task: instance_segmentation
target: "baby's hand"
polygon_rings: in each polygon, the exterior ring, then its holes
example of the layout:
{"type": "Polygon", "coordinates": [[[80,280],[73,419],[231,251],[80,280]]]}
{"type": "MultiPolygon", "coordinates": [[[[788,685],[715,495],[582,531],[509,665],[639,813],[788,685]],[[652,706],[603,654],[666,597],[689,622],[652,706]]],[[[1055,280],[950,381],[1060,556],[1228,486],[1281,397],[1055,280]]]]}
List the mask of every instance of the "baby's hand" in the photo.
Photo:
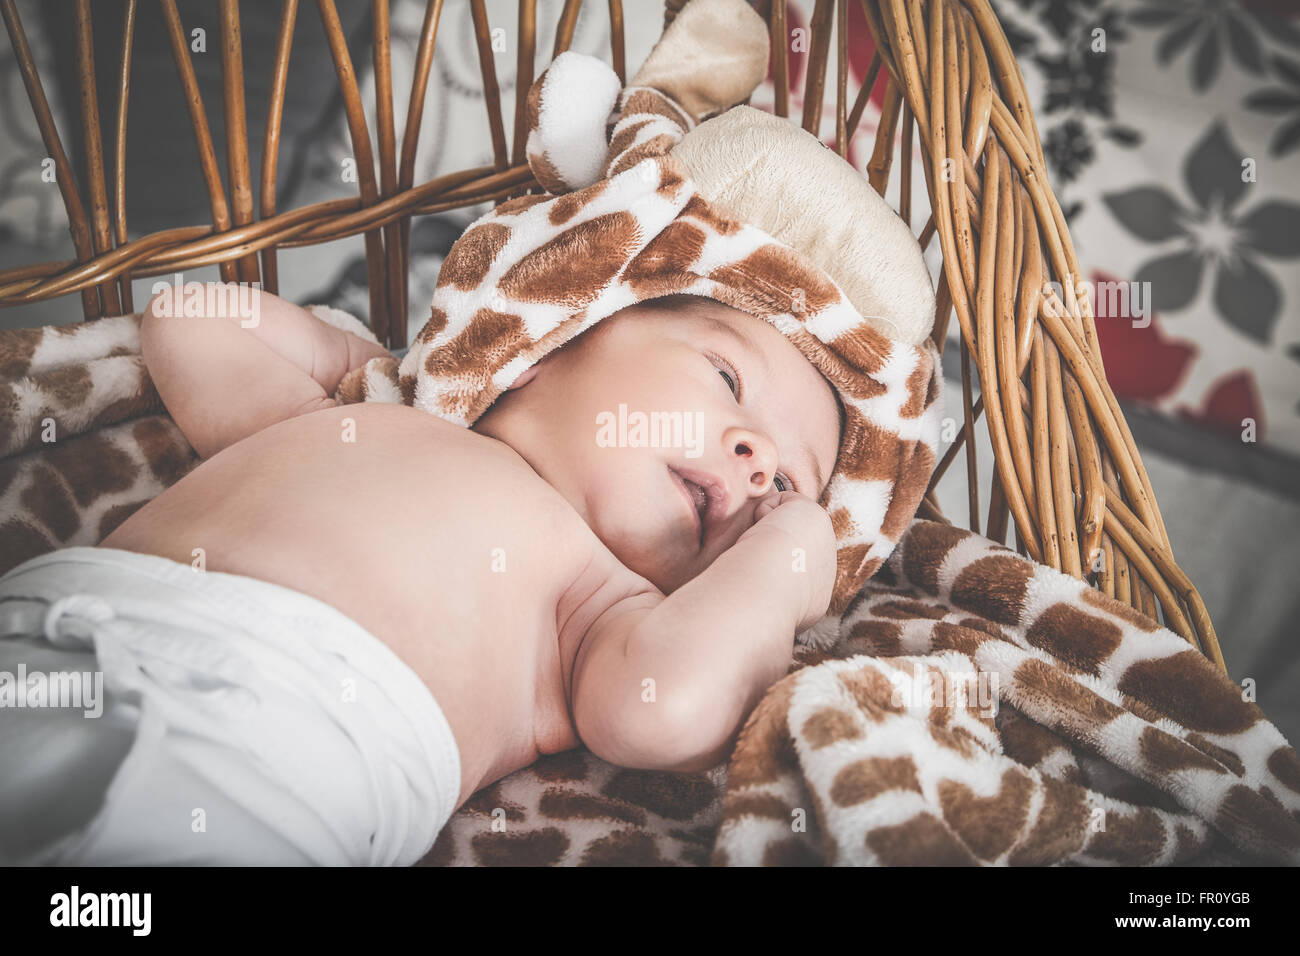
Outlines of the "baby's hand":
{"type": "Polygon", "coordinates": [[[755,512],[755,523],[739,537],[737,544],[750,539],[761,539],[771,551],[771,560],[784,561],[791,571],[791,580],[797,585],[789,591],[801,600],[799,632],[818,621],[825,615],[832,596],[837,569],[835,536],[829,514],[810,497],[793,491],[785,491],[761,501],[755,512]]]}

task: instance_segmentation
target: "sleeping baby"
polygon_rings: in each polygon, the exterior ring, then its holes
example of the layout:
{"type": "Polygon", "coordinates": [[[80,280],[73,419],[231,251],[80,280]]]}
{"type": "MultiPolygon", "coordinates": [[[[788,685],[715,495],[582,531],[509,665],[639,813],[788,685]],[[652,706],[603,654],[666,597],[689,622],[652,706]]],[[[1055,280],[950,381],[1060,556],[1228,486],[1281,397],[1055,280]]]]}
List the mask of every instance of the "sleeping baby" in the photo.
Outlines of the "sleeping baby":
{"type": "Polygon", "coordinates": [[[412,864],[424,856],[452,814],[475,792],[546,755],[578,747],[621,767],[697,773],[724,764],[746,719],[768,688],[790,670],[794,641],[822,642],[912,520],[933,468],[941,406],[930,278],[911,232],[846,162],[791,122],[741,104],[766,71],[766,28],[746,3],[688,3],[627,89],[601,61],[567,52],[529,90],[529,163],[546,192],[506,200],[469,227],[442,264],[428,322],[400,360],[352,317],[254,292],[249,313],[189,314],[163,293],[142,311],[140,349],[161,400],[202,461],[100,542],[34,557],[0,579],[0,605],[26,636],[0,642],[0,670],[103,673],[102,716],[92,720],[66,710],[16,712],[0,744],[0,767],[27,767],[0,788],[0,852],[16,863],[412,864]],[[741,84],[701,101],[703,85],[673,73],[673,51],[693,35],[724,46],[741,84]],[[734,21],[722,41],[705,16],[723,8],[734,21]]]}

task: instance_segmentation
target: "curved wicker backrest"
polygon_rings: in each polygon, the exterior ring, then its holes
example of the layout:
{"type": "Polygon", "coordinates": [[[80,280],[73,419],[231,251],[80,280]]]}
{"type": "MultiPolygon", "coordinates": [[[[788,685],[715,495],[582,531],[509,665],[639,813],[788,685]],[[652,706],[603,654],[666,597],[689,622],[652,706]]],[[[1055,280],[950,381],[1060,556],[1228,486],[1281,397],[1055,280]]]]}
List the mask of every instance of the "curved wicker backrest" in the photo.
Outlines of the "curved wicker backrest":
{"type": "MultiPolygon", "coordinates": [[[[943,521],[932,491],[961,448],[966,449],[971,529],[1004,542],[1010,516],[1019,552],[1088,582],[1183,635],[1224,668],[1215,634],[1201,596],[1177,564],[1139,452],[1104,374],[1088,297],[1077,292],[1080,270],[1061,209],[1046,180],[1046,165],[1021,73],[987,0],[816,0],[801,126],[819,130],[832,35],[837,36],[835,141],[842,156],[877,82],[884,83],[884,108],[867,176],[883,196],[901,130],[900,215],[909,222],[913,150],[919,146],[933,213],[918,233],[923,246],[938,238],[944,261],[933,338],[942,349],[954,311],[961,331],[962,427],[938,467],[920,514],[943,521]],[[862,87],[850,98],[847,77],[847,4],[860,3],[878,50],[862,87]],[[996,477],[982,530],[973,435],[982,414],[994,450],[996,477]],[[980,376],[981,396],[972,401],[971,356],[980,376]]],[[[164,17],[181,84],[186,93],[212,212],[212,225],[183,225],[127,242],[124,187],[125,133],[136,0],[128,0],[123,24],[97,24],[122,33],[111,162],[106,162],[94,74],[91,0],[76,0],[77,58],[85,168],[74,175],[54,124],[13,0],[0,0],[0,6],[46,147],[54,160],[77,258],[0,271],[0,307],[79,292],[87,318],[132,312],[130,279],[216,263],[225,281],[255,281],[276,292],[276,250],[365,234],[373,331],[392,348],[405,345],[405,298],[411,216],[504,199],[537,186],[525,161],[523,97],[518,97],[508,145],[484,0],[470,0],[495,163],[413,184],[414,158],[443,0],[428,1],[400,152],[396,145],[386,0],[373,0],[377,152],[370,141],[355,72],[333,0],[316,0],[342,93],[358,169],[359,197],[276,211],[275,167],[297,0],[284,0],[255,214],[245,114],[238,0],[219,0],[229,195],[223,186],[185,35],[174,0],[140,12],[164,17]],[[106,173],[114,175],[111,203],[106,173]]],[[[520,0],[515,75],[536,76],[536,0],[520,0]]],[[[786,53],[786,5],[759,0],[754,5],[769,23],[774,55],[786,53]]],[[[621,0],[607,0],[615,71],[626,82],[621,0]]],[[[582,0],[565,0],[551,58],[569,47],[582,0]]],[[[788,59],[773,55],[777,114],[788,116],[788,59]]],[[[686,0],[667,0],[664,19],[670,21],[686,0]]]]}

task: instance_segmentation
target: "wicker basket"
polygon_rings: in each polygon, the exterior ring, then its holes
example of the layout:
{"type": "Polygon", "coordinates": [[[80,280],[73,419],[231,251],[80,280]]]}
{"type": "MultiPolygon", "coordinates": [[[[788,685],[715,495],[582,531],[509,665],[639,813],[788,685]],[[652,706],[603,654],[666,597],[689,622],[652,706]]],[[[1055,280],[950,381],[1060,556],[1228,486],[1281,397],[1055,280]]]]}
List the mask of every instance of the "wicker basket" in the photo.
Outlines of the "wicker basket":
{"type": "MultiPolygon", "coordinates": [[[[1088,582],[1184,636],[1227,673],[1204,601],[1176,563],[1146,470],[1103,369],[1088,298],[1075,290],[1080,270],[1060,206],[1046,181],[1044,157],[1021,73],[988,0],[816,0],[801,126],[819,130],[832,35],[837,39],[835,142],[842,156],[876,82],[884,84],[884,108],[868,172],[871,185],[884,195],[901,130],[901,216],[910,223],[912,153],[919,143],[933,213],[918,233],[923,247],[938,239],[944,261],[932,338],[942,348],[953,312],[960,326],[963,426],[937,467],[920,516],[944,521],[933,496],[934,486],[965,447],[972,529],[1004,543],[1010,516],[1019,552],[1088,582]],[[878,52],[853,99],[847,88],[847,5],[860,2],[878,52]],[[973,435],[981,414],[995,454],[996,479],[982,530],[973,435]],[[972,355],[983,393],[972,401],[972,355]]],[[[132,312],[131,279],[217,263],[225,281],[260,281],[267,291],[277,291],[276,250],[364,234],[373,330],[392,348],[404,346],[406,302],[411,217],[511,197],[536,186],[523,154],[526,120],[518,97],[508,146],[484,0],[470,0],[495,163],[413,184],[414,158],[443,0],[428,1],[400,154],[396,145],[386,0],[373,0],[378,170],[353,66],[333,0],[316,2],[333,58],[357,161],[360,196],[277,212],[275,176],[280,124],[298,0],[283,0],[256,213],[245,117],[238,0],[219,0],[221,59],[230,192],[223,185],[185,34],[174,0],[159,1],[196,137],[213,224],[179,226],[127,241],[124,187],[125,136],[136,0],[127,0],[124,22],[97,26],[121,32],[121,55],[110,160],[105,159],[94,67],[91,0],[76,1],[76,49],[85,168],[74,175],[48,104],[13,0],[0,0],[0,7],[46,147],[53,158],[77,258],[0,271],[0,307],[79,292],[86,318],[132,312]]],[[[536,0],[519,0],[517,76],[536,76],[536,0]]],[[[614,70],[626,81],[622,3],[607,0],[614,70]]],[[[754,0],[780,53],[785,51],[785,4],[754,0]]],[[[570,45],[581,0],[565,0],[551,58],[570,45]]],[[[777,114],[788,116],[788,60],[773,56],[777,114]]],[[[666,0],[666,24],[686,0],[666,0]]]]}

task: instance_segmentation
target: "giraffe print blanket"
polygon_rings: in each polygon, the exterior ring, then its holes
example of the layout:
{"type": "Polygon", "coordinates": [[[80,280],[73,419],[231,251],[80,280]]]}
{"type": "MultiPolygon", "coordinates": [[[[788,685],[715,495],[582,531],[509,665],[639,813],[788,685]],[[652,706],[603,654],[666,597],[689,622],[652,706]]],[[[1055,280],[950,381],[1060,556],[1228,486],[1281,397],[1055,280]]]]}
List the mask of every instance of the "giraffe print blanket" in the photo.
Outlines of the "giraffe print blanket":
{"type": "MultiPolygon", "coordinates": [[[[894,552],[832,625],[829,645],[797,644],[789,675],[774,685],[750,716],[728,761],[703,774],[630,771],[602,762],[582,748],[544,758],[478,792],[452,817],[423,863],[429,865],[1119,864],[1300,863],[1300,758],[1256,704],[1179,636],[1079,580],[1039,565],[982,536],[935,521],[913,519],[894,552]]],[[[0,572],[53,548],[96,544],[126,516],[188,472],[199,460],[159,401],[138,351],[138,315],[0,334],[0,572]]],[[[363,327],[344,313],[317,307],[321,319],[354,332],[363,327]]]]}

